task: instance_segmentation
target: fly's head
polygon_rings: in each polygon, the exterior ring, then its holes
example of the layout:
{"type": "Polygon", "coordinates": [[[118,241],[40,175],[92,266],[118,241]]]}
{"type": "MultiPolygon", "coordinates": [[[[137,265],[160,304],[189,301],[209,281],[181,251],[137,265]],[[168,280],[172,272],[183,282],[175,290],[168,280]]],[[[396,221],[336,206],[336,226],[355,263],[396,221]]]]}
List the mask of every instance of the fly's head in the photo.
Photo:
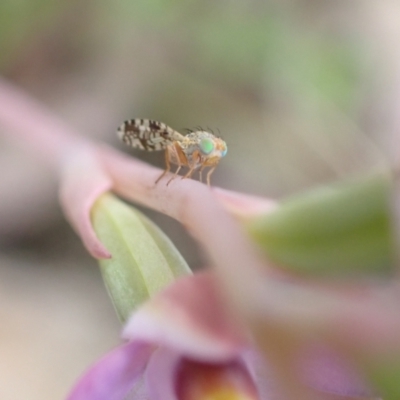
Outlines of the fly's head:
{"type": "Polygon", "coordinates": [[[185,148],[186,146],[185,152],[187,156],[192,157],[196,153],[199,158],[199,165],[212,167],[218,164],[221,159],[227,154],[227,146],[225,141],[217,137],[213,134],[206,131],[200,130],[189,133],[185,138],[186,138],[185,148]]]}

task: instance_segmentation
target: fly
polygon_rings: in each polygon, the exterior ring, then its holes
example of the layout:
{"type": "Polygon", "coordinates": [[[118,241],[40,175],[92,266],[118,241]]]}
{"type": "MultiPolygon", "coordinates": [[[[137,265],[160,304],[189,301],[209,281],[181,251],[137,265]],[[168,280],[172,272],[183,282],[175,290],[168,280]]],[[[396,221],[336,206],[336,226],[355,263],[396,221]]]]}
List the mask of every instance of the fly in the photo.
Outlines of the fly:
{"type": "Polygon", "coordinates": [[[200,180],[202,182],[202,172],[206,167],[210,167],[206,178],[208,186],[210,186],[210,178],[219,162],[227,153],[227,146],[225,141],[208,131],[199,128],[195,130],[189,130],[188,134],[184,135],[176,131],[162,122],[146,119],[132,119],[124,122],[118,129],[117,133],[120,139],[126,144],[131,147],[147,151],[165,151],[165,160],[166,166],[165,170],[158,178],[155,183],[157,183],[171,170],[171,164],[177,165],[174,175],[168,180],[167,185],[177,176],[182,167],[186,167],[190,169],[182,178],[191,178],[194,171],[199,170],[200,180]]]}

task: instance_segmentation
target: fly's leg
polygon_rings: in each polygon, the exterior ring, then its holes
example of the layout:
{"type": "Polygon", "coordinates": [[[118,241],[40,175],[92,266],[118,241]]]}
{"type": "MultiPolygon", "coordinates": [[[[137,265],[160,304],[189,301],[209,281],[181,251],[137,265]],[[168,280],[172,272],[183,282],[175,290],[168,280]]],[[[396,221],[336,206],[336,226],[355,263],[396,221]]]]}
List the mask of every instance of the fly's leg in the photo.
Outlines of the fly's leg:
{"type": "Polygon", "coordinates": [[[199,181],[202,182],[202,173],[205,168],[205,165],[204,165],[200,168],[199,173],[199,181]]]}
{"type": "Polygon", "coordinates": [[[159,176],[155,182],[156,185],[170,170],[170,150],[168,146],[165,151],[165,158],[166,168],[163,173],[159,176]]]}
{"type": "Polygon", "coordinates": [[[198,162],[199,162],[201,158],[198,152],[194,152],[192,158],[192,165],[189,166],[190,169],[189,170],[182,178],[183,179],[190,178],[197,167],[198,169],[198,162]]]}
{"type": "Polygon", "coordinates": [[[196,168],[196,166],[192,166],[194,167],[191,167],[187,173],[183,176],[182,176],[181,180],[182,179],[190,178],[191,177],[193,173],[196,168]]]}
{"type": "Polygon", "coordinates": [[[216,167],[212,167],[214,168],[211,168],[207,174],[207,185],[210,186],[210,177],[212,173],[213,173],[216,167]]]}
{"type": "Polygon", "coordinates": [[[182,167],[182,165],[179,165],[177,169],[174,174],[167,183],[167,187],[168,186],[170,182],[174,179],[175,179],[178,174],[178,173],[182,167]]]}
{"type": "Polygon", "coordinates": [[[169,157],[171,162],[178,165],[178,167],[174,174],[168,182],[167,183],[167,187],[173,179],[175,179],[178,174],[178,173],[182,167],[187,165],[187,159],[185,154],[180,143],[176,142],[174,142],[170,149],[169,157]]]}

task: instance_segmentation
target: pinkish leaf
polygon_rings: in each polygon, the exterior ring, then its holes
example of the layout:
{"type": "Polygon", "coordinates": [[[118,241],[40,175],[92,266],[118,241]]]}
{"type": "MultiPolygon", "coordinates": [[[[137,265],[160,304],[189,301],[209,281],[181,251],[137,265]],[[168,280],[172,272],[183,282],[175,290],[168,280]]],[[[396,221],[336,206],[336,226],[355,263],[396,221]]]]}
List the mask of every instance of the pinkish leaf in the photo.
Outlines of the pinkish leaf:
{"type": "Polygon", "coordinates": [[[0,123],[6,134],[9,133],[10,138],[21,143],[22,147],[26,147],[38,156],[45,159],[52,167],[57,166],[63,161],[65,155],[69,153],[73,148],[85,144],[86,140],[49,110],[38,101],[16,86],[0,77],[0,123]]]}
{"type": "Polygon", "coordinates": [[[248,195],[219,188],[213,188],[213,192],[215,193],[217,198],[227,211],[239,218],[247,218],[254,217],[258,215],[264,215],[277,207],[278,203],[275,201],[255,196],[248,195]]]}
{"type": "Polygon", "coordinates": [[[77,153],[67,159],[64,166],[60,192],[60,201],[65,213],[71,224],[80,236],[85,246],[91,255],[96,258],[110,258],[111,254],[103,245],[97,237],[93,229],[90,215],[93,204],[100,195],[110,190],[112,186],[112,182],[108,175],[104,172],[97,157],[95,149],[88,147],[80,147],[77,153]]]}

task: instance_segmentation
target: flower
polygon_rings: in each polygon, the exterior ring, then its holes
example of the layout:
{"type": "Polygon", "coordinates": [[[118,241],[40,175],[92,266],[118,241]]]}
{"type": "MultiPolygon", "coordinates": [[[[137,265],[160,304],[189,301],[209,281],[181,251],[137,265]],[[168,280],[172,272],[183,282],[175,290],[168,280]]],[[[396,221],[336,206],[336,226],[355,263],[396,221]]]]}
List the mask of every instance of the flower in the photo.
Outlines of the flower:
{"type": "MultiPolygon", "coordinates": [[[[124,328],[123,335],[127,342],[112,351],[91,368],[79,381],[68,396],[68,400],[120,400],[124,399],[179,400],[221,399],[238,400],[263,399],[283,399],[271,373],[267,374],[260,358],[251,346],[250,341],[238,322],[225,306],[220,296],[215,278],[211,272],[181,278],[146,303],[133,314],[124,328]]],[[[330,354],[326,357],[326,352],[316,352],[313,357],[304,357],[304,365],[309,373],[303,374],[304,382],[319,388],[318,399],[322,400],[334,398],[331,392],[338,394],[337,399],[349,399],[351,395],[365,395],[366,391],[356,378],[349,379],[349,370],[344,372],[344,368],[330,354]]]]}
{"type": "MultiPolygon", "coordinates": [[[[155,399],[196,399],[209,398],[254,399],[258,397],[254,377],[249,370],[245,356],[248,345],[245,339],[239,333],[234,321],[219,299],[215,280],[209,272],[180,279],[150,300],[131,316],[124,329],[123,336],[128,342],[112,351],[89,370],[72,391],[68,400],[79,400],[124,399],[129,392],[135,392],[141,385],[145,385],[146,398],[155,399]]],[[[137,394],[132,398],[138,399],[137,394]]]]}

